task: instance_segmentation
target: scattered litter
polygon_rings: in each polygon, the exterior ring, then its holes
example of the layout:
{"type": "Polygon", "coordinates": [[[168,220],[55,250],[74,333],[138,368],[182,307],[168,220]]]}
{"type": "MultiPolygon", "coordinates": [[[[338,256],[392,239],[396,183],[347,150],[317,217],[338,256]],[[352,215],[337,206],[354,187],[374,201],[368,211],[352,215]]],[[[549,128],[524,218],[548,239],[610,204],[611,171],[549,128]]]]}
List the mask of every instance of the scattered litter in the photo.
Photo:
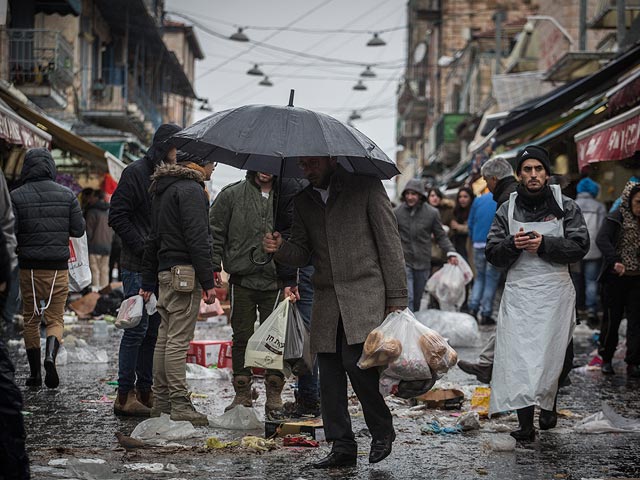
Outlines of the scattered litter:
{"type": "Polygon", "coordinates": [[[66,363],[82,363],[95,364],[108,363],[109,359],[106,350],[88,346],[64,347],[67,356],[66,363]]]}
{"type": "Polygon", "coordinates": [[[213,379],[226,380],[231,380],[231,375],[229,369],[208,368],[198,364],[192,363],[186,363],[186,378],[189,380],[209,380],[213,379]]]}
{"type": "Polygon", "coordinates": [[[161,473],[165,472],[164,464],[160,463],[133,463],[131,464],[124,464],[123,467],[130,470],[134,471],[138,471],[152,473],[161,473]]]}
{"type": "Polygon", "coordinates": [[[462,426],[458,425],[452,427],[448,427],[442,426],[438,420],[433,420],[426,424],[421,427],[421,434],[457,434],[461,433],[463,429],[462,426]]]}
{"type": "Polygon", "coordinates": [[[208,398],[208,395],[199,393],[191,392],[190,396],[192,400],[193,399],[197,398],[204,399],[208,398]]]}
{"type": "Polygon", "coordinates": [[[496,424],[490,423],[485,423],[482,429],[482,431],[495,433],[507,433],[513,430],[513,427],[509,426],[505,424],[495,423],[496,424]]]}
{"type": "MultiPolygon", "coordinates": [[[[97,458],[80,458],[75,460],[79,463],[84,464],[104,464],[107,462],[103,459],[97,458]]],[[[48,466],[65,467],[69,462],[69,458],[60,458],[58,459],[53,459],[48,462],[48,466]]]]}
{"type": "Polygon", "coordinates": [[[256,410],[242,405],[239,405],[217,417],[209,416],[209,425],[214,428],[219,428],[237,430],[248,430],[263,429],[263,423],[258,416],[256,410]]]}
{"type": "Polygon", "coordinates": [[[198,433],[191,423],[187,421],[174,421],[170,419],[169,415],[163,414],[160,417],[150,418],[138,424],[132,433],[131,437],[141,440],[162,444],[167,441],[186,439],[198,436],[198,433]]]}
{"type": "Polygon", "coordinates": [[[306,435],[286,435],[283,439],[283,446],[290,447],[319,447],[319,442],[306,435]]]}
{"type": "Polygon", "coordinates": [[[424,403],[427,407],[437,409],[460,409],[464,399],[464,393],[457,389],[434,389],[424,394],[416,397],[417,400],[424,403]]]}
{"type": "Polygon", "coordinates": [[[573,429],[580,433],[606,433],[610,432],[617,433],[629,433],[640,432],[640,419],[630,419],[618,414],[606,402],[602,402],[602,411],[589,416],[580,421],[573,429]]]}
{"type": "Polygon", "coordinates": [[[480,428],[479,417],[479,413],[472,411],[462,414],[457,420],[456,425],[461,427],[463,431],[476,430],[480,428]]]}
{"type": "Polygon", "coordinates": [[[104,394],[100,399],[96,400],[90,399],[84,399],[80,400],[80,403],[113,403],[113,400],[108,397],[104,394]]]}
{"type": "Polygon", "coordinates": [[[32,412],[27,411],[23,411],[21,412],[23,416],[27,416],[32,415],[32,412]]]}
{"type": "Polygon", "coordinates": [[[566,409],[562,409],[557,411],[558,416],[564,417],[567,418],[572,418],[581,417],[570,410],[566,409]]]}
{"type": "Polygon", "coordinates": [[[471,401],[471,410],[477,412],[480,417],[487,417],[489,412],[489,405],[491,389],[490,387],[476,387],[472,396],[471,401]]]}
{"type": "Polygon", "coordinates": [[[115,386],[119,386],[119,385],[118,381],[109,381],[105,383],[108,385],[115,386]]]}
{"type": "Polygon", "coordinates": [[[588,365],[584,365],[586,366],[583,366],[572,369],[572,372],[574,372],[577,374],[585,374],[588,372],[596,371],[597,372],[601,371],[601,366],[597,365],[592,365],[594,366],[588,365]]]}
{"type": "Polygon", "coordinates": [[[241,446],[260,453],[276,449],[277,447],[275,440],[261,438],[256,436],[244,436],[241,441],[241,446]]]}
{"type": "Polygon", "coordinates": [[[211,449],[222,449],[226,448],[235,447],[241,444],[237,441],[222,441],[216,437],[209,437],[206,442],[206,448],[211,449]]]}
{"type": "Polygon", "coordinates": [[[484,448],[497,452],[503,452],[514,451],[516,447],[516,439],[510,435],[494,435],[483,443],[484,448]]]}
{"type": "Polygon", "coordinates": [[[16,347],[16,346],[24,348],[24,339],[14,340],[16,339],[9,339],[7,343],[9,347],[16,347]]]}

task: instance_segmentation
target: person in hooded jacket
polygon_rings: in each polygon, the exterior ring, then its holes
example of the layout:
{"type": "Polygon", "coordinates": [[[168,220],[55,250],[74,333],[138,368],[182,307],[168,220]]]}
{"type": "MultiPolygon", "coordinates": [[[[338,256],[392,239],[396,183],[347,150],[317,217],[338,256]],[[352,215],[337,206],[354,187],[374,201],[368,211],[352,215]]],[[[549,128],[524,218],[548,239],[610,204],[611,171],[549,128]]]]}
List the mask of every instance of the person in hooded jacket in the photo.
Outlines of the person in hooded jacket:
{"type": "Polygon", "coordinates": [[[422,182],[417,179],[411,179],[407,183],[401,195],[402,204],[394,209],[404,255],[407,278],[409,308],[414,312],[419,310],[426,283],[431,269],[431,255],[432,249],[431,242],[432,234],[443,251],[447,253],[449,263],[457,264],[456,250],[443,229],[438,210],[427,203],[422,182]]]}
{"type": "Polygon", "coordinates": [[[85,231],[85,223],[77,198],[70,189],[56,183],[56,167],[51,153],[46,148],[34,148],[26,153],[21,175],[22,186],[12,191],[11,196],[14,211],[20,283],[23,302],[25,348],[31,372],[26,385],[37,387],[41,385],[40,324],[43,315],[46,323],[45,385],[49,388],[57,388],[60,382],[55,363],[63,331],[63,320],[64,308],[69,291],[68,262],[70,256],[69,237],[81,237],[85,231]]]}
{"type": "MultiPolygon", "coordinates": [[[[151,198],[149,190],[154,169],[162,163],[175,163],[177,153],[177,149],[166,141],[181,128],[174,124],[163,124],[156,131],[151,146],[144,157],[127,166],[123,171],[118,185],[111,198],[109,214],[109,224],[120,238],[122,245],[119,265],[122,276],[125,298],[137,295],[142,283],[141,275],[145,241],[151,229],[151,198]]],[[[148,316],[144,310],[142,319],[136,327],[124,330],[119,349],[118,382],[118,392],[114,407],[114,413],[119,415],[149,417],[153,403],[152,387],[153,375],[153,358],[160,320],[159,314],[148,316]]]]}
{"type": "Polygon", "coordinates": [[[88,247],[89,251],[89,259],[92,276],[93,288],[99,291],[110,283],[109,259],[113,237],[113,231],[108,224],[108,219],[109,205],[105,200],[104,192],[100,190],[94,190],[91,196],[91,199],[85,210],[85,215],[88,247]]]}
{"type": "Polygon", "coordinates": [[[208,219],[209,198],[204,183],[210,179],[214,166],[214,162],[198,157],[180,157],[177,165],[162,165],[156,169],[150,191],[153,196],[152,211],[152,227],[145,246],[140,294],[147,302],[159,284],[157,308],[162,318],[153,359],[153,382],[154,404],[150,415],[155,417],[167,413],[173,421],[189,421],[195,426],[209,425],[207,416],[196,411],[191,402],[186,379],[186,354],[194,334],[201,298],[209,305],[215,301],[215,284],[212,257],[212,243],[208,219]]]}

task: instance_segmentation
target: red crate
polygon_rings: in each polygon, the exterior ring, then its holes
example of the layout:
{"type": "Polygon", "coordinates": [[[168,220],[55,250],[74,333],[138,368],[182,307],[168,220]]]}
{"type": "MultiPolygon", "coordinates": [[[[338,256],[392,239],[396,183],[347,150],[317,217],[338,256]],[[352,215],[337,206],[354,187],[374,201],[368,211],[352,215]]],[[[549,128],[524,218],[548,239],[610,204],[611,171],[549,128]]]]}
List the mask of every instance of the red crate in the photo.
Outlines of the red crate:
{"type": "Polygon", "coordinates": [[[207,367],[212,366],[216,366],[219,368],[232,368],[231,355],[232,341],[210,340],[197,340],[190,342],[190,346],[187,355],[187,362],[194,363],[207,367]]]}

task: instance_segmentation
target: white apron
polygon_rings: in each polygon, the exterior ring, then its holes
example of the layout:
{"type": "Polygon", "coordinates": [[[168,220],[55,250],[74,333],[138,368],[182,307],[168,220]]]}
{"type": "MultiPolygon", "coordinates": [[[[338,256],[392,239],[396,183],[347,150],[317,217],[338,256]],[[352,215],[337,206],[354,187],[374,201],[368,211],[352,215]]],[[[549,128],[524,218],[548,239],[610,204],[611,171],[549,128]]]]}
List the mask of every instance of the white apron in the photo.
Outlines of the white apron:
{"type": "MultiPolygon", "coordinates": [[[[495,356],[491,383],[490,414],[523,408],[534,404],[546,410],[552,410],[567,347],[572,337],[575,324],[575,292],[567,266],[542,260],[538,255],[524,251],[508,271],[504,291],[501,301],[497,324],[495,356]]],[[[515,220],[513,216],[517,192],[510,194],[508,213],[509,232],[512,236],[522,227],[525,232],[535,231],[545,236],[563,236],[563,221],[556,219],[551,221],[523,223],[515,220]]],[[[558,204],[562,207],[562,194],[559,186],[552,184],[551,188],[558,204]]]]}

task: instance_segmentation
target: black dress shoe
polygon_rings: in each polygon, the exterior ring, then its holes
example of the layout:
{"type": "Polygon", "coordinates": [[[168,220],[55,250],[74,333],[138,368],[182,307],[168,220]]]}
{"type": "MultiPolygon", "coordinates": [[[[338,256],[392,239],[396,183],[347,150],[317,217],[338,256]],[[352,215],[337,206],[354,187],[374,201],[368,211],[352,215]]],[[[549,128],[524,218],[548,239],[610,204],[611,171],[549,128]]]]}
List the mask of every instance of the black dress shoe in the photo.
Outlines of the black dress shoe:
{"type": "Polygon", "coordinates": [[[462,360],[459,360],[457,363],[458,367],[466,373],[476,376],[479,381],[483,383],[489,384],[491,382],[492,372],[493,365],[484,366],[462,360]]]}
{"type": "Polygon", "coordinates": [[[385,458],[391,453],[392,449],[392,444],[396,437],[395,432],[393,432],[383,439],[378,440],[374,439],[371,443],[371,448],[369,456],[369,463],[377,463],[381,461],[385,458]]]}
{"type": "Polygon", "coordinates": [[[556,427],[557,423],[557,413],[554,411],[552,411],[541,409],[539,417],[539,426],[541,430],[548,430],[556,427]]]}
{"type": "Polygon", "coordinates": [[[521,428],[510,433],[510,435],[518,441],[526,442],[529,441],[534,441],[535,439],[536,432],[534,428],[528,429],[523,429],[521,428]]]}
{"type": "Polygon", "coordinates": [[[615,374],[615,372],[612,366],[612,363],[610,362],[606,362],[602,364],[601,370],[602,374],[609,375],[615,374]]]}
{"type": "Polygon", "coordinates": [[[331,452],[330,454],[315,463],[311,464],[312,467],[318,469],[334,468],[339,467],[353,467],[357,465],[357,456],[338,452],[331,452]]]}

